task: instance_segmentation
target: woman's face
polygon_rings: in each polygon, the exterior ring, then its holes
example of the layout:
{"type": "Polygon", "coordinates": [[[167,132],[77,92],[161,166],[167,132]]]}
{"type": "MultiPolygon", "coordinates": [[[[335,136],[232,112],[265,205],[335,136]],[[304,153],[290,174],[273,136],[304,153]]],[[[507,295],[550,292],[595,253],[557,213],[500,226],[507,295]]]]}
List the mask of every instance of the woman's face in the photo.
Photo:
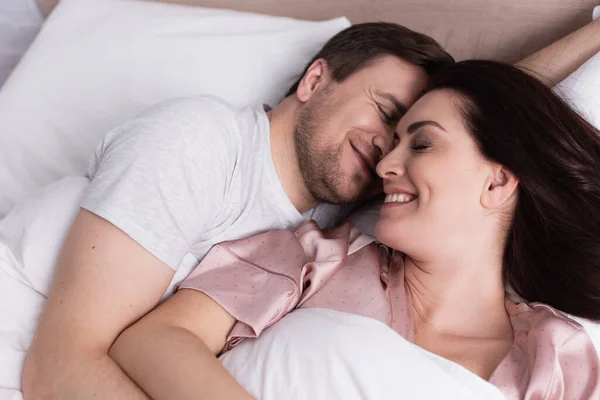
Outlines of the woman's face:
{"type": "Polygon", "coordinates": [[[381,209],[380,219],[375,229],[375,235],[382,243],[408,254],[412,259],[426,261],[438,256],[450,256],[457,251],[476,243],[481,230],[486,208],[482,203],[482,196],[490,184],[490,177],[494,170],[494,164],[486,160],[479,151],[475,142],[464,126],[458,108],[458,95],[448,90],[432,91],[422,97],[401,120],[398,126],[398,137],[395,149],[378,164],[377,172],[383,180],[386,203],[381,209]]]}

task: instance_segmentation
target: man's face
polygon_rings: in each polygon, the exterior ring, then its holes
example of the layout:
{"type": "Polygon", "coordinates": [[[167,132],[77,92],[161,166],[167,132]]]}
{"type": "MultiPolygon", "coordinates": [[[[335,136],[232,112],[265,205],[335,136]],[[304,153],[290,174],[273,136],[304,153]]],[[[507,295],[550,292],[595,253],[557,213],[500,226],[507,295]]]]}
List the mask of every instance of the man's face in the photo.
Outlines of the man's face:
{"type": "Polygon", "coordinates": [[[408,107],[414,103],[427,83],[428,77],[423,69],[392,56],[385,56],[338,83],[326,77],[322,79],[313,92],[300,108],[294,130],[295,147],[304,181],[312,196],[319,202],[346,203],[369,198],[381,192],[381,183],[376,173],[375,168],[380,159],[392,151],[396,126],[408,107]]]}

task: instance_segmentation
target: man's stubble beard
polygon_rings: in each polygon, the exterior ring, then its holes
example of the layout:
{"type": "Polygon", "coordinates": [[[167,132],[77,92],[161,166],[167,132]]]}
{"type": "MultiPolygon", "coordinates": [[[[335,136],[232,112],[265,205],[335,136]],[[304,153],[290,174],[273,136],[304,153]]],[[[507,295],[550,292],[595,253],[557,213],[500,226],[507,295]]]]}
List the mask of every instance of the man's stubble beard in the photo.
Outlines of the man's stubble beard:
{"type": "MultiPolygon", "coordinates": [[[[318,140],[323,138],[324,134],[318,129],[326,127],[325,120],[331,109],[325,98],[330,94],[326,91],[309,106],[301,110],[296,124],[294,128],[294,145],[303,180],[310,194],[316,201],[337,204],[345,204],[355,202],[361,197],[361,193],[342,193],[343,188],[349,184],[344,176],[343,170],[340,164],[342,159],[343,143],[337,145],[330,145],[322,149],[318,149],[318,140]]],[[[362,177],[358,174],[352,178],[357,187],[361,187],[362,177]]]]}

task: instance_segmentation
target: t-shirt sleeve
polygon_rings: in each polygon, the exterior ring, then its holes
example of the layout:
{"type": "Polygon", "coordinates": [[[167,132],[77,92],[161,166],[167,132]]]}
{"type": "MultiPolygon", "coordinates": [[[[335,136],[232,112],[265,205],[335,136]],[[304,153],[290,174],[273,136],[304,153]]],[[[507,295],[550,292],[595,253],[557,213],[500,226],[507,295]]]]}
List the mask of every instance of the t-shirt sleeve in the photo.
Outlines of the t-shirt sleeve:
{"type": "Polygon", "coordinates": [[[231,119],[232,112],[219,103],[203,98],[177,99],[154,107],[137,118],[111,131],[103,140],[90,164],[89,173],[91,183],[81,207],[105,219],[123,231],[175,271],[194,242],[215,223],[215,219],[225,203],[228,185],[234,169],[236,156],[239,151],[239,133],[231,119]]]}

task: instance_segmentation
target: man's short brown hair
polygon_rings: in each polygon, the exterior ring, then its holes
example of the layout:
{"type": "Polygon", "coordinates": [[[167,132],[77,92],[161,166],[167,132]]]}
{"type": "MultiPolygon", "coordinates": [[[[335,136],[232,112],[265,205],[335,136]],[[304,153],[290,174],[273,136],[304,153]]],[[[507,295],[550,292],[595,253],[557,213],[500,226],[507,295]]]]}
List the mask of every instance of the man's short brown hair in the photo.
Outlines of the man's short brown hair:
{"type": "MultiPolygon", "coordinates": [[[[324,59],[327,63],[331,76],[336,82],[340,82],[383,56],[393,56],[423,68],[430,77],[439,70],[454,63],[454,59],[431,37],[411,30],[398,24],[381,22],[375,23],[365,23],[352,26],[340,32],[330,39],[306,67],[302,75],[303,76],[311,65],[318,59],[324,59]]],[[[295,94],[302,76],[288,91],[287,96],[295,94]]]]}

